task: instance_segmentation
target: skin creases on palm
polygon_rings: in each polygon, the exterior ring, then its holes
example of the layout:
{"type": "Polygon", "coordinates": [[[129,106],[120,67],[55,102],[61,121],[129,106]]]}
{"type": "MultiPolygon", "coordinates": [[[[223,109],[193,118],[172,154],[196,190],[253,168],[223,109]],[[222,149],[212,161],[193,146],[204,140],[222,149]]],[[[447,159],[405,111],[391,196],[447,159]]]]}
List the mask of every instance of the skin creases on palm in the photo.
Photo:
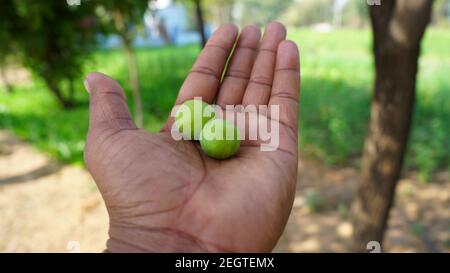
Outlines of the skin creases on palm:
{"type": "MultiPolygon", "coordinates": [[[[297,108],[299,71],[298,66],[298,52],[294,43],[284,40],[283,27],[278,23],[273,23],[267,27],[262,41],[257,40],[257,45],[275,48],[271,54],[266,51],[254,51],[253,62],[269,62],[268,58],[274,58],[275,70],[270,72],[273,83],[268,102],[280,105],[280,120],[268,120],[279,124],[279,146],[276,151],[262,152],[258,141],[243,141],[239,153],[228,160],[217,160],[209,158],[201,150],[197,141],[175,141],[170,134],[170,121],[159,133],[150,133],[142,129],[137,129],[131,121],[122,90],[118,84],[101,73],[92,73],[87,76],[85,84],[90,94],[90,126],[85,151],[85,161],[104,199],[110,218],[110,238],[107,245],[110,251],[225,251],[248,252],[271,251],[283,230],[292,207],[297,176],[297,108]]],[[[208,94],[219,90],[219,95],[211,96],[210,103],[214,99],[221,105],[221,92],[236,91],[229,88],[223,88],[227,83],[226,77],[219,88],[215,87],[209,75],[195,72],[206,57],[211,59],[211,51],[218,50],[213,46],[206,45],[180,91],[176,104],[199,95],[208,102],[208,94]],[[201,85],[203,94],[196,94],[201,85]]],[[[207,44],[221,44],[222,49],[229,47],[225,38],[236,39],[237,31],[230,24],[217,29],[207,44]]],[[[239,45],[245,42],[247,38],[260,30],[253,27],[242,30],[234,55],[243,58],[253,51],[247,50],[239,51],[239,45]]],[[[244,102],[252,80],[251,76],[243,90],[239,103],[244,102]]],[[[229,69],[242,64],[232,60],[229,69]]],[[[231,76],[229,80],[246,81],[231,76]]],[[[256,73],[250,69],[249,75],[256,73]]]]}

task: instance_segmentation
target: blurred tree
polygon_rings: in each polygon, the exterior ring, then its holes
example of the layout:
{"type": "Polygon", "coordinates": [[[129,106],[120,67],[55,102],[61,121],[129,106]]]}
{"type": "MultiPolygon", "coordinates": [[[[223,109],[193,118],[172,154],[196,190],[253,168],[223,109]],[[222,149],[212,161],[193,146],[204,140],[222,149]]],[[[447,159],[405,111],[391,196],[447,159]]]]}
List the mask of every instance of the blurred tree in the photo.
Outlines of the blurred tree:
{"type": "Polygon", "coordinates": [[[389,211],[393,203],[395,190],[400,174],[409,136],[415,98],[417,72],[421,40],[430,21],[433,0],[393,0],[384,2],[381,6],[370,6],[370,16],[373,30],[376,77],[371,110],[371,118],[363,155],[362,178],[352,210],[352,217],[354,229],[352,251],[365,252],[368,241],[377,241],[381,244],[389,215],[389,211]]]}
{"type": "Polygon", "coordinates": [[[227,23],[234,22],[233,11],[235,6],[236,0],[204,0],[205,11],[207,20],[217,27],[227,23]]]}
{"type": "Polygon", "coordinates": [[[198,30],[201,40],[201,46],[202,48],[206,45],[207,39],[205,32],[205,25],[203,13],[202,2],[201,0],[193,0],[195,5],[195,9],[197,25],[198,30]]]}
{"type": "Polygon", "coordinates": [[[14,47],[14,55],[18,56],[19,61],[36,75],[44,80],[49,89],[64,108],[75,106],[73,82],[81,76],[84,57],[95,45],[93,28],[95,21],[91,16],[90,5],[70,6],[64,1],[22,1],[4,0],[2,4],[0,23],[3,27],[0,35],[3,41],[8,41],[0,50],[9,50],[14,47]]]}
{"type": "Polygon", "coordinates": [[[433,24],[443,25],[447,24],[447,26],[450,22],[450,0],[435,0],[435,2],[433,10],[433,24]]]}
{"type": "Polygon", "coordinates": [[[14,24],[17,20],[17,16],[14,12],[14,5],[12,1],[5,1],[2,6],[0,10],[0,41],[4,41],[0,45],[0,78],[4,85],[7,92],[12,94],[13,90],[13,85],[9,81],[6,71],[8,64],[8,60],[13,54],[13,49],[12,36],[14,32],[14,24]]]}
{"type": "Polygon", "coordinates": [[[343,26],[352,27],[362,27],[367,26],[369,21],[367,16],[368,10],[366,1],[352,1],[350,0],[346,6],[343,13],[343,20],[342,24],[343,26]]]}
{"type": "Polygon", "coordinates": [[[175,37],[171,37],[169,33],[168,32],[166,24],[167,24],[165,17],[162,17],[158,16],[158,10],[160,9],[159,4],[161,3],[157,0],[152,0],[154,1],[150,1],[148,5],[147,14],[144,14],[144,17],[149,16],[148,18],[150,23],[150,24],[154,24],[158,30],[159,34],[164,41],[165,43],[169,45],[174,43],[174,39],[176,39],[175,37]]]}
{"type": "Polygon", "coordinates": [[[109,1],[105,1],[97,2],[97,6],[96,11],[102,22],[105,30],[117,33],[119,36],[127,56],[129,72],[130,83],[133,96],[135,111],[135,121],[138,127],[142,127],[144,122],[143,119],[143,111],[140,87],[138,72],[138,68],[135,55],[133,48],[133,42],[139,25],[143,24],[143,17],[148,7],[149,0],[111,0],[109,1]]]}
{"type": "Polygon", "coordinates": [[[291,26],[306,26],[321,23],[332,23],[336,26],[359,27],[366,25],[368,21],[367,16],[367,5],[366,1],[342,0],[299,0],[293,2],[280,17],[282,21],[291,26]]]}
{"type": "Polygon", "coordinates": [[[299,1],[294,1],[286,10],[282,15],[283,20],[286,24],[294,26],[299,26],[310,25],[324,22],[331,23],[332,13],[333,4],[334,0],[303,0],[299,1]]]}
{"type": "Polygon", "coordinates": [[[175,2],[178,2],[185,5],[185,6],[188,10],[189,13],[193,13],[195,15],[191,19],[195,19],[195,28],[197,31],[200,37],[200,46],[203,48],[206,44],[207,40],[207,36],[205,30],[205,14],[204,5],[206,5],[209,7],[214,0],[209,0],[205,3],[205,1],[201,0],[188,0],[190,1],[182,0],[175,0],[175,2]]]}
{"type": "Polygon", "coordinates": [[[276,0],[247,0],[243,1],[235,1],[236,15],[236,20],[239,24],[243,25],[254,24],[261,26],[266,24],[271,21],[276,20],[280,17],[291,4],[293,0],[286,0],[282,1],[276,0]]]}

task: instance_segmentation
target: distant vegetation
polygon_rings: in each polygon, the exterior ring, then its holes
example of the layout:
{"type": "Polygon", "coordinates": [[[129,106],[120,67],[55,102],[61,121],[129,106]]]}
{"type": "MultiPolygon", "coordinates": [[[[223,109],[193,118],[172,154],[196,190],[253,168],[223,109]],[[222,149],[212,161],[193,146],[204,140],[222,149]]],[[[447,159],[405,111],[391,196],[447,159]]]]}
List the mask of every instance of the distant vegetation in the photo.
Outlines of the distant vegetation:
{"type": "MultiPolygon", "coordinates": [[[[300,144],[301,154],[315,157],[330,164],[339,164],[344,163],[361,153],[369,115],[373,76],[370,32],[362,30],[341,30],[329,33],[317,33],[306,30],[290,30],[290,38],[298,42],[301,51],[302,73],[302,84],[300,122],[300,144]]],[[[81,163],[83,158],[84,140],[88,125],[88,95],[84,92],[79,92],[83,87],[81,81],[75,83],[77,101],[81,102],[77,108],[68,110],[61,109],[41,79],[36,79],[30,84],[16,86],[14,94],[6,94],[5,90],[0,90],[0,127],[8,129],[64,162],[81,163]]],[[[450,168],[450,80],[448,76],[450,69],[450,53],[447,48],[450,43],[450,32],[432,28],[428,33],[424,43],[419,75],[418,94],[414,120],[414,125],[407,158],[407,166],[417,168],[425,181],[436,168],[450,168]]],[[[136,50],[145,116],[145,127],[151,131],[157,131],[165,120],[175,99],[177,93],[199,50],[197,45],[178,48],[170,47],[155,49],[136,50]]],[[[130,105],[132,103],[128,75],[127,61],[122,51],[101,51],[94,54],[83,71],[97,70],[108,74],[119,81],[128,93],[130,105]]]]}

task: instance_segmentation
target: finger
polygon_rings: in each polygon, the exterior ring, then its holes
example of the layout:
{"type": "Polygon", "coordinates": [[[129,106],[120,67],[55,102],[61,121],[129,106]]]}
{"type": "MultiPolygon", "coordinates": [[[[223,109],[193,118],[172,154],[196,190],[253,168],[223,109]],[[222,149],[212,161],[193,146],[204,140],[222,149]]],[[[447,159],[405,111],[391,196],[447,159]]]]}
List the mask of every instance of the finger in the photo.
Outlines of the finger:
{"type": "Polygon", "coordinates": [[[109,129],[118,130],[116,131],[127,129],[136,129],[136,126],[132,120],[126,101],[124,93],[122,89],[118,83],[109,77],[99,72],[94,72],[87,75],[84,83],[86,88],[90,95],[89,118],[89,132],[101,130],[104,131],[109,129]]]}
{"type": "Polygon", "coordinates": [[[276,54],[279,43],[285,39],[286,33],[285,27],[281,23],[273,22],[267,26],[261,43],[258,52],[253,68],[250,79],[243,98],[243,105],[246,106],[251,104],[256,106],[261,105],[267,105],[270,95],[272,87],[274,69],[276,60],[276,54]]]}
{"type": "MultiPolygon", "coordinates": [[[[272,91],[269,103],[269,110],[271,105],[279,105],[279,119],[280,123],[285,125],[297,132],[298,120],[298,112],[300,80],[299,52],[295,43],[291,41],[284,41],[279,44],[277,54],[277,58],[272,91]]],[[[275,119],[272,115],[271,119],[275,119]]]]}
{"type": "Polygon", "coordinates": [[[254,63],[261,34],[259,28],[254,26],[247,26],[242,30],[235,48],[229,65],[219,91],[217,100],[217,104],[223,108],[227,105],[234,105],[241,104],[243,96],[249,80],[251,71],[254,63]]]}
{"type": "Polygon", "coordinates": [[[183,84],[177,97],[176,104],[180,104],[187,100],[192,99],[195,97],[202,97],[203,101],[210,103],[212,102],[216,95],[219,84],[225,64],[235,43],[238,31],[236,26],[232,24],[222,25],[217,31],[214,32],[197,59],[191,71],[183,84]]]}

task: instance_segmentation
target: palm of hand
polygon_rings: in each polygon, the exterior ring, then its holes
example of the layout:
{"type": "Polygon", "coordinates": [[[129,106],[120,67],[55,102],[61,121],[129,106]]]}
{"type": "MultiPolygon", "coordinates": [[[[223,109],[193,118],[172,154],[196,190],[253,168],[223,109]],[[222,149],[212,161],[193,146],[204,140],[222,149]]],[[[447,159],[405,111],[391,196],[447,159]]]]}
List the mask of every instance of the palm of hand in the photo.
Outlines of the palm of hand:
{"type": "MultiPolygon", "coordinates": [[[[270,251],[276,243],[285,225],[292,205],[295,188],[297,165],[297,147],[296,128],[283,121],[283,108],[280,119],[280,148],[272,152],[262,152],[254,143],[244,142],[238,154],[231,159],[220,161],[208,157],[202,153],[198,143],[190,141],[175,141],[168,130],[171,120],[160,133],[149,133],[141,129],[136,129],[129,118],[126,108],[118,108],[124,105],[123,95],[115,96],[105,103],[105,95],[93,90],[100,86],[104,90],[119,90],[118,85],[100,74],[94,74],[88,82],[91,95],[91,113],[97,107],[99,114],[95,115],[91,114],[91,125],[86,148],[86,162],[104,198],[110,217],[110,248],[119,247],[123,250],[188,251],[270,251]],[[95,81],[92,77],[102,77],[95,81]],[[105,115],[114,117],[105,119],[105,115]]],[[[183,101],[194,95],[184,90],[189,83],[189,76],[181,90],[177,102],[183,101]]],[[[234,91],[222,84],[220,92],[228,93],[234,91]]],[[[201,95],[215,93],[213,85],[201,95]]],[[[281,94],[278,99],[284,100],[281,94]]]]}

